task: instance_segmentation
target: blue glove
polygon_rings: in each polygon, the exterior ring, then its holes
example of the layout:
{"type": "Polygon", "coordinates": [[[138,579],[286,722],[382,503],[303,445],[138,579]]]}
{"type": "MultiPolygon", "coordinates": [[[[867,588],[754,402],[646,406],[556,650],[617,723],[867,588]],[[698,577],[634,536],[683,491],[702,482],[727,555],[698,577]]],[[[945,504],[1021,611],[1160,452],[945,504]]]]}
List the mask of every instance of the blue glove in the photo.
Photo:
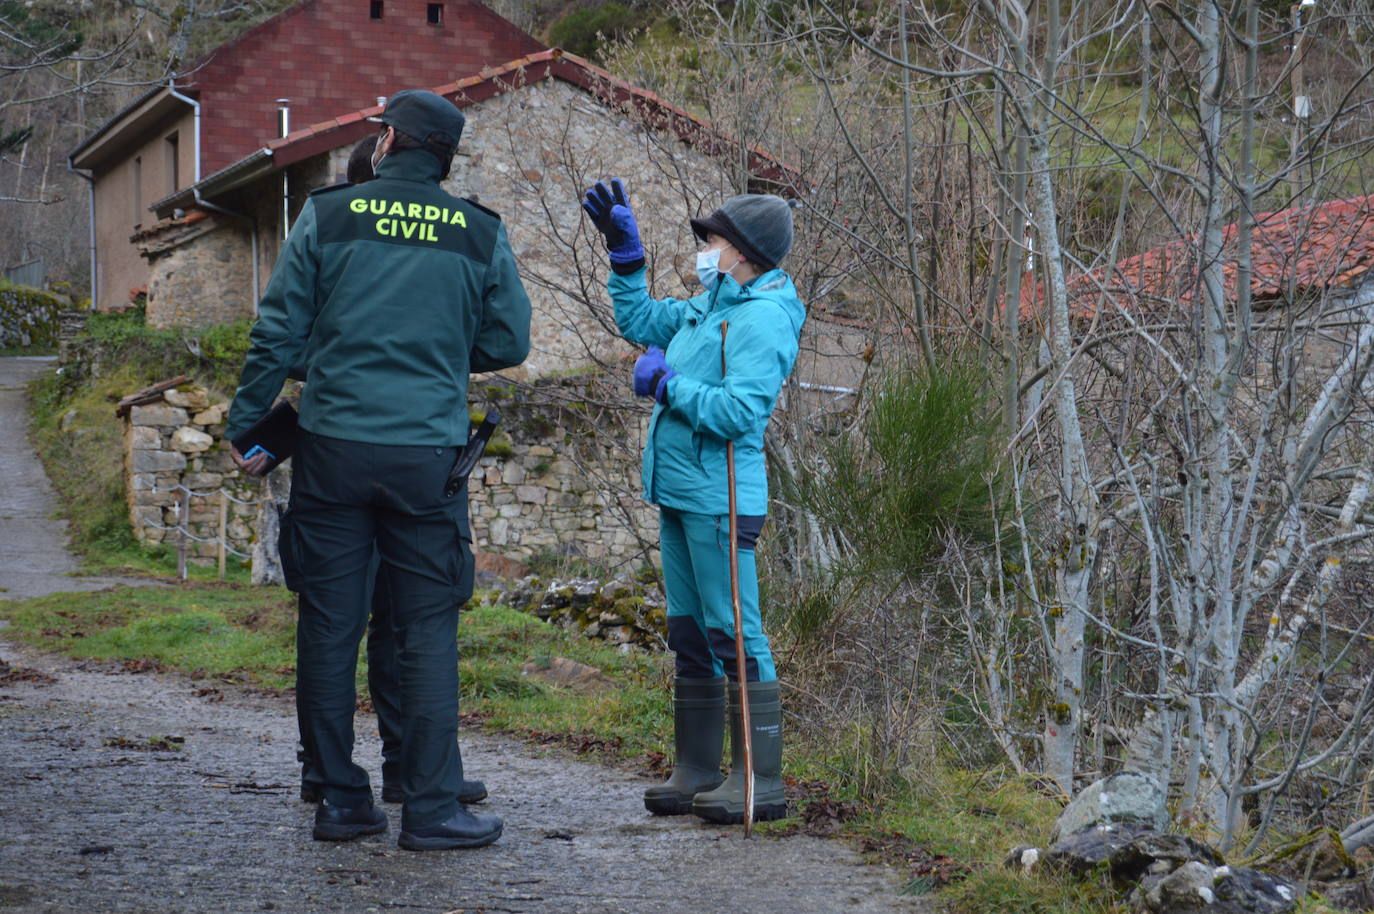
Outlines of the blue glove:
{"type": "Polygon", "coordinates": [[[612,263],[626,264],[644,260],[644,251],[640,238],[637,224],[620,180],[613,178],[609,187],[600,181],[586,191],[582,206],[596,227],[604,236],[612,263]]]}
{"type": "Polygon", "coordinates": [[[633,371],[633,391],[637,396],[652,397],[660,403],[666,405],[668,381],[678,373],[667,366],[664,351],[652,345],[636,362],[633,371]]]}

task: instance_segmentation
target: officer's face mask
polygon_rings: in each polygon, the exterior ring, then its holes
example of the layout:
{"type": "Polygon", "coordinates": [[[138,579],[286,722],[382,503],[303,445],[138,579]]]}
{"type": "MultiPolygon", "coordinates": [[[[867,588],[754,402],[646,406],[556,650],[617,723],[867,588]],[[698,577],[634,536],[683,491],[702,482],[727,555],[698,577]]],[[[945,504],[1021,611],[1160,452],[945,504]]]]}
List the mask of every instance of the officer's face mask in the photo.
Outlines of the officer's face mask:
{"type": "Polygon", "coordinates": [[[378,139],[370,160],[374,175],[379,164],[385,157],[382,147],[387,135],[385,128],[378,139]]]}

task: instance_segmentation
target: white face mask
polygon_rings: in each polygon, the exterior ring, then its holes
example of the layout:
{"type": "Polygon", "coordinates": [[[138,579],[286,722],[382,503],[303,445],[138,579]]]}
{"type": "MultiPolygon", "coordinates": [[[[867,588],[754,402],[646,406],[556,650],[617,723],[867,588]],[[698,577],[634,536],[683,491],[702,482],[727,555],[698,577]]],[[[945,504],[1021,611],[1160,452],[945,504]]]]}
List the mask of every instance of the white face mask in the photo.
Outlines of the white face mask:
{"type": "MultiPolygon", "coordinates": [[[[711,289],[722,275],[728,275],[733,271],[734,265],[728,270],[720,270],[721,249],[717,249],[698,252],[696,263],[696,270],[699,281],[706,289],[711,289]]],[[[735,266],[739,265],[740,259],[737,259],[735,266]]]]}
{"type": "Polygon", "coordinates": [[[379,139],[370,160],[373,172],[375,173],[378,166],[385,157],[385,155],[381,153],[381,139],[379,139]]]}
{"type": "Polygon", "coordinates": [[[696,265],[696,272],[699,280],[703,286],[708,289],[712,288],[720,276],[719,265],[721,251],[717,249],[697,252],[696,265]]]}

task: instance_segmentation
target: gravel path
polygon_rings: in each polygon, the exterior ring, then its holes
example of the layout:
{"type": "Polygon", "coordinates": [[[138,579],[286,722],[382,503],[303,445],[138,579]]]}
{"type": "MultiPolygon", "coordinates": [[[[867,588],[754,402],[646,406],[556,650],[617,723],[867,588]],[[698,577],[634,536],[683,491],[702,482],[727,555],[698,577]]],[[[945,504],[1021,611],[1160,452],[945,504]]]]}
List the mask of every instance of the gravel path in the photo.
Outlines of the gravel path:
{"type": "MultiPolygon", "coordinates": [[[[492,796],[484,807],[505,817],[506,831],[497,845],[477,850],[415,854],[396,848],[399,808],[389,806],[390,832],[349,844],[316,843],[310,836],[313,809],[296,800],[295,719],[289,702],[169,675],[129,672],[34,652],[0,641],[0,911],[39,914],[78,912],[369,912],[373,911],[472,912],[815,914],[924,911],[927,905],[899,895],[900,879],[886,867],[864,864],[844,842],[803,837],[743,839],[741,828],[710,826],[689,817],[655,818],[639,802],[646,780],[579,759],[480,733],[463,733],[468,774],[486,780],[492,796]]],[[[0,358],[0,485],[0,582],[12,597],[111,584],[71,577],[60,524],[46,519],[53,506],[41,471],[22,440],[22,381],[50,365],[0,358]]],[[[381,783],[374,717],[359,715],[359,759],[381,783]]]]}

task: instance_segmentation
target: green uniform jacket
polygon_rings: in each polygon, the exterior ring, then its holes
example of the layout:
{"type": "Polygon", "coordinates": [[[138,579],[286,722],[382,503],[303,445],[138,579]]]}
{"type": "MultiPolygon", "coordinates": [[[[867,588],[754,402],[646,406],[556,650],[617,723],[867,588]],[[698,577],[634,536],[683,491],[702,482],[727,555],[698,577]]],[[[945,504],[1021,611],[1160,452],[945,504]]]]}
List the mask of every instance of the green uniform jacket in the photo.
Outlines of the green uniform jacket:
{"type": "Polygon", "coordinates": [[[642,469],[644,496],[651,503],[694,513],[722,515],[728,512],[725,442],[735,441],[737,509],[740,515],[767,515],[768,493],[763,447],[765,429],[783,384],[795,364],[806,311],[789,276],[780,269],[770,270],[743,287],[725,275],[711,289],[687,300],[650,298],[643,269],[627,275],[610,274],[609,283],[617,324],[626,340],[664,348],[667,364],[679,374],[668,381],[667,406],[655,406],[644,451],[642,469]],[[727,321],[726,370],[723,375],[721,324],[727,321]]]}
{"type": "Polygon", "coordinates": [[[439,163],[427,151],[409,150],[387,155],[379,165],[376,180],[311,195],[293,227],[264,295],[226,430],[232,440],[269,410],[292,366],[309,359],[308,381],[300,403],[300,426],[315,434],[359,442],[397,445],[452,446],[466,444],[468,433],[467,385],[469,374],[519,365],[528,355],[531,305],[517,273],[505,229],[496,215],[439,188],[439,163]]]}

